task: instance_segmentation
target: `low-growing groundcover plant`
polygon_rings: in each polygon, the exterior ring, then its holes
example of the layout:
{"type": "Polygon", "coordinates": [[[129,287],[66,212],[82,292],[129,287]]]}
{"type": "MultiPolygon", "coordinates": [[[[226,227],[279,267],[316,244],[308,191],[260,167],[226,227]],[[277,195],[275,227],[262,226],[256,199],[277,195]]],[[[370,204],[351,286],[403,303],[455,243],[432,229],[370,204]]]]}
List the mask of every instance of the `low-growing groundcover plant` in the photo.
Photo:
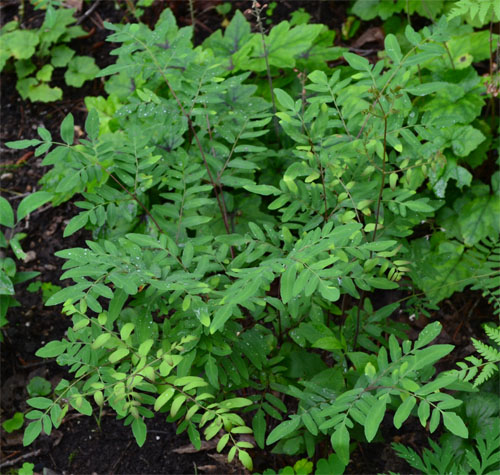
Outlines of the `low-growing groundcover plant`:
{"type": "MultiPolygon", "coordinates": [[[[11,21],[2,26],[0,30],[0,71],[9,68],[14,68],[17,76],[16,88],[23,100],[28,99],[33,102],[52,102],[62,98],[62,88],[51,85],[52,77],[55,68],[66,68],[64,75],[65,82],[68,86],[81,87],[84,82],[95,77],[99,70],[92,57],[75,55],[75,51],[67,45],[72,39],[84,36],[86,32],[77,23],[74,17],[75,9],[65,7],[59,0],[41,2],[37,0],[30,1],[37,8],[45,9],[44,20],[40,28],[24,29],[22,22],[17,19],[11,21]]],[[[19,8],[21,19],[23,16],[24,4],[23,0],[19,8]]]]}
{"type": "MultiPolygon", "coordinates": [[[[80,194],[79,213],[66,225],[65,237],[86,226],[94,234],[85,247],[57,252],[65,261],[62,278],[74,283],[51,296],[46,305],[63,304],[63,313],[73,320],[65,339],[50,342],[36,353],[68,368],[74,379],[60,381],[52,397],[32,397],[24,437],[25,445],[59,425],[70,407],[87,416],[109,404],[142,446],[147,436],[147,419],[159,412],[188,434],[193,446],[200,448],[202,438],[218,438],[217,449],[252,470],[251,449],[271,447],[274,453],[315,457],[318,447],[331,446],[332,454],[318,463],[316,469],[343,473],[356,442],[374,440],[387,413],[398,429],[413,415],[432,433],[441,425],[450,436],[469,438],[468,415],[459,411],[465,394],[477,391],[472,383],[489,379],[500,359],[495,346],[476,346],[484,359],[473,357],[458,370],[436,374],[435,364],[453,350],[453,345],[433,343],[442,330],[440,322],[429,323],[414,342],[407,339],[404,326],[389,318],[401,304],[377,305],[377,294],[392,289],[406,292],[405,312],[425,312],[456,291],[471,285],[484,291],[499,312],[497,211],[500,173],[495,171],[488,184],[475,179],[471,171],[495,152],[493,133],[499,122],[482,119],[487,87],[470,62],[463,68],[450,61],[446,43],[473,29],[456,17],[449,22],[444,18],[417,33],[409,24],[400,32],[386,35],[384,58],[375,64],[360,56],[330,47],[332,35],[323,25],[282,22],[269,31],[252,33],[250,23],[237,11],[224,33],[217,32],[196,49],[191,44],[192,28],[178,28],[170,10],[164,10],[153,31],[143,24],[111,25],[109,40],[119,44],[116,63],[102,71],[109,97],[95,100],[85,123],[86,138],[75,143],[73,117],[69,114],[60,126],[61,142],[39,128],[40,139],[9,143],[14,148],[34,147],[52,169],[42,181],[55,204],[80,194]],[[342,54],[347,65],[331,68],[325,62],[342,54]],[[413,237],[415,227],[425,225],[430,239],[413,237]]],[[[472,446],[459,467],[476,467],[478,459],[472,446]]],[[[409,460],[413,455],[399,446],[397,451],[409,460]]],[[[498,344],[496,328],[487,334],[498,344]]]]}

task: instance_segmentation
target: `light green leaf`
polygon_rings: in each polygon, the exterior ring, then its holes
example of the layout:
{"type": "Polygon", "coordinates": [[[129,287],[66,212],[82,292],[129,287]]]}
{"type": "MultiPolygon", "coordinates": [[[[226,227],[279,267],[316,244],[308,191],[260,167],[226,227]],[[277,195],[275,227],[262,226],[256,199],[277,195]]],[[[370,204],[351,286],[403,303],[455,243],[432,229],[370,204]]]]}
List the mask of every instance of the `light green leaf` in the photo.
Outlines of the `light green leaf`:
{"type": "Polygon", "coordinates": [[[254,184],[252,185],[245,185],[242,187],[246,190],[256,194],[268,196],[269,195],[278,195],[282,193],[281,190],[273,186],[269,185],[260,185],[254,184]]]}
{"type": "Polygon", "coordinates": [[[402,57],[401,49],[398,42],[397,38],[392,34],[388,34],[385,38],[385,49],[388,55],[392,60],[396,64],[400,64],[402,57]]]}
{"type": "Polygon", "coordinates": [[[273,429],[267,438],[266,443],[267,445],[271,445],[277,441],[282,439],[293,433],[300,425],[301,419],[299,416],[292,416],[292,418],[283,422],[273,429]]]}
{"type": "Polygon", "coordinates": [[[290,262],[288,266],[285,271],[282,275],[280,281],[280,291],[282,302],[286,304],[290,301],[293,295],[293,288],[296,278],[296,267],[295,262],[290,262]]]}
{"type": "Polygon", "coordinates": [[[462,438],[468,438],[468,430],[463,421],[461,417],[456,414],[452,412],[443,412],[442,414],[443,418],[443,422],[446,428],[455,435],[462,438]]]}
{"type": "Polygon", "coordinates": [[[252,420],[252,426],[256,443],[262,450],[265,446],[265,441],[266,423],[265,414],[263,410],[259,409],[254,416],[252,420]]]}
{"type": "Polygon", "coordinates": [[[80,229],[86,225],[89,219],[89,212],[84,212],[75,216],[69,221],[64,230],[63,237],[67,237],[73,234],[80,229]]]}
{"type": "Polygon", "coordinates": [[[394,416],[394,420],[393,421],[394,425],[398,430],[402,425],[406,421],[410,414],[417,401],[414,396],[408,396],[405,400],[398,408],[394,416]]]}
{"type": "Polygon", "coordinates": [[[349,432],[346,427],[345,423],[341,423],[336,429],[331,436],[331,444],[337,455],[344,465],[349,464],[350,454],[349,448],[350,438],[349,432]]]}
{"type": "Polygon", "coordinates": [[[295,111],[295,102],[289,94],[283,90],[275,87],[274,92],[278,100],[284,107],[290,111],[295,111]]]}
{"type": "Polygon", "coordinates": [[[74,140],[74,121],[73,116],[70,112],[62,122],[60,128],[60,134],[63,141],[68,145],[72,145],[74,140]]]}
{"type": "Polygon", "coordinates": [[[417,340],[414,344],[414,349],[418,349],[427,345],[431,342],[441,333],[442,329],[442,324],[438,321],[427,325],[420,333],[417,340]]]}
{"type": "Polygon", "coordinates": [[[145,442],[147,434],[147,427],[143,420],[140,418],[136,418],[132,423],[132,431],[138,446],[142,447],[145,442]]]}
{"type": "Polygon", "coordinates": [[[40,420],[36,420],[38,421],[31,422],[26,428],[24,432],[23,441],[23,446],[27,446],[31,444],[40,434],[42,430],[42,421],[40,420]]]}
{"type": "Polygon", "coordinates": [[[346,60],[353,69],[361,71],[370,71],[371,67],[369,61],[365,58],[352,53],[346,52],[343,55],[346,60]]]}
{"type": "Polygon", "coordinates": [[[23,199],[19,205],[17,212],[17,218],[18,222],[34,210],[40,207],[49,201],[53,198],[53,194],[49,192],[42,191],[38,191],[30,194],[23,199]]]}
{"type": "Polygon", "coordinates": [[[380,399],[370,409],[365,421],[364,431],[367,441],[371,442],[375,436],[377,432],[385,414],[386,408],[386,398],[380,399]]]}
{"type": "Polygon", "coordinates": [[[205,370],[208,380],[213,387],[217,389],[219,389],[218,373],[218,367],[215,359],[212,355],[208,355],[207,361],[205,365],[205,370]]]}
{"type": "Polygon", "coordinates": [[[109,358],[108,359],[110,363],[115,363],[129,354],[129,350],[126,348],[120,348],[116,350],[109,356],[109,358]]]}
{"type": "Polygon", "coordinates": [[[4,197],[0,196],[0,225],[8,227],[14,227],[14,213],[10,204],[4,197]]]}
{"type": "Polygon", "coordinates": [[[166,390],[159,395],[154,404],[154,409],[156,412],[160,410],[173,396],[175,393],[175,388],[173,387],[168,387],[166,390]]]}

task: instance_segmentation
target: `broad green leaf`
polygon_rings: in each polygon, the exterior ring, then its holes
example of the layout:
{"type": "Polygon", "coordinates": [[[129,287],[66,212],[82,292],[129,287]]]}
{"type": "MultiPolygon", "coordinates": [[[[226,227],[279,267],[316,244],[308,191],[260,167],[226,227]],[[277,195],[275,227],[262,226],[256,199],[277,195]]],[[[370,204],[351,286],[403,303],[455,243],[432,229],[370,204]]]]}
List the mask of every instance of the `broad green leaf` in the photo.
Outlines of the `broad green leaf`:
{"type": "Polygon", "coordinates": [[[428,83],[420,84],[416,86],[410,87],[405,87],[405,91],[412,95],[419,96],[423,96],[428,95],[446,88],[447,86],[445,82],[430,82],[428,83]]]}
{"type": "Polygon", "coordinates": [[[60,128],[60,134],[63,141],[68,145],[72,145],[74,140],[74,121],[73,116],[70,112],[62,122],[60,128]]]}
{"type": "Polygon", "coordinates": [[[370,409],[365,421],[364,431],[367,441],[371,442],[375,436],[377,432],[385,414],[386,408],[386,398],[380,399],[370,409]]]}
{"type": "Polygon", "coordinates": [[[132,431],[138,446],[142,447],[145,442],[147,434],[147,427],[143,420],[140,418],[136,418],[132,423],[132,431]]]}
{"type": "Polygon", "coordinates": [[[442,329],[442,324],[438,321],[427,325],[420,333],[417,340],[414,344],[414,349],[418,349],[423,347],[427,345],[431,342],[441,333],[442,329]]]}
{"type": "Polygon", "coordinates": [[[398,408],[395,413],[393,422],[395,427],[399,429],[409,416],[411,412],[417,401],[414,396],[408,396],[405,400],[398,408]]]}
{"type": "Polygon", "coordinates": [[[284,273],[282,275],[280,281],[280,291],[282,302],[286,304],[290,301],[293,295],[293,288],[296,278],[296,267],[295,262],[290,262],[284,273]]]}
{"type": "Polygon", "coordinates": [[[329,286],[323,281],[320,281],[319,286],[319,290],[321,294],[322,297],[331,302],[333,302],[337,301],[340,297],[340,292],[338,288],[337,287],[329,286]]]}
{"type": "Polygon", "coordinates": [[[418,415],[420,422],[423,427],[425,427],[430,414],[430,406],[428,402],[424,400],[421,400],[421,401],[418,408],[418,415]]]}
{"type": "Polygon", "coordinates": [[[43,347],[38,350],[35,354],[36,356],[46,358],[53,358],[58,356],[63,353],[66,349],[68,344],[64,341],[53,340],[48,343],[43,347]]]}
{"type": "Polygon", "coordinates": [[[440,344],[438,345],[433,345],[429,347],[419,350],[415,351],[414,363],[412,367],[413,370],[419,370],[433,364],[448,354],[454,349],[454,345],[440,344]]]}
{"type": "Polygon", "coordinates": [[[98,138],[99,132],[99,117],[98,112],[93,107],[89,112],[85,122],[85,129],[87,133],[90,140],[94,141],[98,138]]]}
{"type": "Polygon", "coordinates": [[[300,425],[301,419],[299,416],[292,417],[292,418],[283,422],[273,429],[267,438],[266,443],[268,446],[288,436],[294,432],[300,425]]]}
{"type": "Polygon", "coordinates": [[[94,58],[87,56],[75,56],[68,62],[67,69],[64,75],[65,81],[68,86],[81,87],[85,81],[96,78],[100,70],[96,65],[94,58]]]}
{"type": "Polygon", "coordinates": [[[46,409],[52,406],[53,402],[53,401],[47,398],[41,397],[33,397],[35,398],[31,398],[26,401],[30,406],[39,409],[46,409]]]}
{"type": "Polygon", "coordinates": [[[370,71],[371,69],[369,61],[365,58],[355,54],[346,52],[343,55],[346,60],[351,67],[356,70],[363,71],[370,71]]]}
{"type": "Polygon", "coordinates": [[[400,64],[402,57],[401,49],[398,42],[397,38],[392,34],[388,34],[385,38],[385,49],[388,55],[395,64],[400,64]]]}
{"type": "Polygon", "coordinates": [[[459,437],[464,438],[468,438],[469,433],[467,428],[464,423],[461,417],[456,414],[452,412],[443,412],[442,414],[443,418],[443,422],[445,426],[450,432],[459,437]]]}
{"type": "Polygon", "coordinates": [[[129,354],[129,350],[126,348],[120,348],[116,350],[109,356],[109,358],[108,359],[110,363],[115,363],[129,354]]]}
{"type": "Polygon", "coordinates": [[[40,140],[36,139],[33,139],[29,140],[22,140],[16,141],[6,142],[6,146],[13,149],[24,149],[29,147],[36,146],[42,143],[40,140]]]}
{"type": "Polygon", "coordinates": [[[135,324],[130,322],[128,322],[121,328],[120,333],[120,338],[125,341],[125,339],[126,341],[134,329],[135,328],[135,324]]]}
{"type": "Polygon", "coordinates": [[[217,389],[219,389],[218,373],[218,367],[215,359],[212,355],[208,355],[207,361],[205,365],[205,370],[208,380],[213,387],[217,389]]]}
{"type": "Polygon", "coordinates": [[[0,225],[8,227],[14,227],[14,213],[10,204],[4,197],[0,196],[0,225]]]}
{"type": "Polygon", "coordinates": [[[77,215],[72,218],[67,225],[64,230],[63,237],[67,237],[73,234],[87,224],[89,217],[89,213],[85,212],[77,215]]]}
{"type": "Polygon", "coordinates": [[[103,346],[109,341],[111,337],[111,333],[103,333],[97,337],[91,345],[92,349],[97,349],[103,346]]]}
{"type": "Polygon", "coordinates": [[[175,388],[171,386],[172,387],[169,387],[163,392],[159,395],[154,404],[154,410],[157,412],[172,398],[175,393],[175,388]]]}
{"type": "Polygon", "coordinates": [[[239,450],[238,454],[238,458],[245,468],[251,472],[253,469],[253,464],[252,459],[249,454],[245,451],[243,450],[239,450]]]}
{"type": "Polygon", "coordinates": [[[259,409],[254,416],[252,420],[252,426],[256,443],[262,450],[265,446],[266,419],[263,409],[259,409]]]}
{"type": "Polygon", "coordinates": [[[346,427],[345,423],[341,423],[335,430],[331,436],[331,444],[336,454],[345,466],[349,463],[350,455],[349,447],[350,441],[350,437],[349,432],[346,427]]]}
{"type": "Polygon", "coordinates": [[[38,191],[30,194],[23,199],[19,205],[17,212],[17,218],[18,222],[34,210],[40,207],[49,201],[53,198],[53,194],[49,192],[42,191],[38,191]]]}
{"type": "Polygon", "coordinates": [[[175,417],[183,404],[185,402],[187,398],[186,396],[182,394],[178,394],[173,401],[171,407],[170,411],[170,415],[171,417],[175,417]]]}
{"type": "Polygon", "coordinates": [[[245,185],[242,187],[246,190],[256,194],[268,196],[269,195],[279,195],[282,193],[281,190],[273,186],[269,185],[260,185],[254,184],[252,185],[245,185]]]}
{"type": "Polygon", "coordinates": [[[432,434],[437,428],[439,424],[441,412],[438,408],[434,408],[429,424],[429,430],[432,434]]]}
{"type": "Polygon", "coordinates": [[[275,94],[278,100],[284,107],[290,111],[295,111],[295,102],[289,94],[283,90],[278,88],[274,88],[274,94],[275,94]]]}
{"type": "Polygon", "coordinates": [[[42,430],[42,421],[40,420],[36,420],[38,421],[31,422],[26,428],[24,432],[23,441],[23,446],[27,446],[31,444],[40,434],[42,430]]]}

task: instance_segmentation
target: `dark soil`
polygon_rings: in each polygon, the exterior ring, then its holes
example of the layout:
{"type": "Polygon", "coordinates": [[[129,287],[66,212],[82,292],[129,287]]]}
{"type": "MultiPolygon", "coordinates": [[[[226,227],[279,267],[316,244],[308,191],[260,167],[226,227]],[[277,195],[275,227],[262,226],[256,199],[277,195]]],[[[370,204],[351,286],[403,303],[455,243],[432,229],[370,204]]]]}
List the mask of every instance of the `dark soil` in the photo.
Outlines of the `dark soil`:
{"type": "MultiPolygon", "coordinates": [[[[176,426],[165,422],[165,416],[159,415],[148,421],[148,439],[142,448],[137,447],[129,427],[125,427],[112,413],[103,413],[99,421],[70,412],[58,430],[40,438],[29,447],[23,449],[21,430],[10,434],[2,432],[0,467],[3,473],[26,462],[33,462],[37,473],[66,473],[139,474],[246,473],[238,464],[227,465],[224,456],[217,454],[213,443],[204,443],[201,451],[196,452],[185,434],[176,435],[176,426]]],[[[75,116],[75,124],[83,127],[86,111],[83,100],[87,96],[104,95],[103,82],[100,78],[87,82],[79,89],[65,86],[62,76],[55,78],[55,84],[63,89],[63,100],[47,104],[22,101],[15,88],[15,72],[2,72],[0,137],[2,158],[0,164],[1,192],[15,207],[22,197],[39,188],[38,182],[46,170],[32,153],[7,149],[3,143],[12,140],[35,138],[38,126],[46,127],[54,136],[58,136],[60,122],[70,112],[75,116]]],[[[35,375],[49,379],[54,387],[66,374],[63,368],[33,355],[47,341],[63,338],[69,323],[57,307],[44,307],[41,292],[28,292],[26,283],[17,287],[17,298],[21,305],[8,310],[9,325],[3,329],[4,341],[1,346],[1,420],[9,419],[16,411],[26,411],[26,385],[35,375]]],[[[29,256],[25,263],[18,263],[18,270],[41,272],[37,280],[65,286],[59,279],[61,262],[54,254],[59,250],[83,245],[90,236],[83,231],[63,240],[63,228],[75,212],[75,206],[70,201],[56,208],[47,205],[35,212],[14,231],[28,234],[21,244],[29,256]]],[[[346,473],[410,472],[409,466],[395,456],[389,444],[393,441],[400,441],[417,448],[426,443],[428,434],[417,422],[405,424],[401,431],[396,431],[389,419],[381,426],[385,443],[359,444],[346,473]]],[[[444,303],[440,312],[433,316],[444,324],[441,341],[459,346],[453,357],[460,360],[471,352],[470,337],[481,335],[479,324],[491,315],[491,310],[479,294],[469,293],[459,295],[444,303]]],[[[93,56],[101,68],[113,62],[115,58],[109,55],[114,46],[104,41],[107,34],[102,21],[120,22],[135,21],[125,1],[100,1],[98,6],[81,24],[89,33],[86,38],[74,40],[71,46],[80,54],[93,56]]],[[[347,15],[347,3],[330,1],[289,1],[279,1],[272,17],[273,24],[289,17],[290,13],[302,7],[312,15],[312,21],[323,23],[336,30],[339,44],[341,26],[347,15]]],[[[214,8],[221,1],[197,0],[196,5],[196,31],[195,40],[198,44],[221,25],[222,18],[214,8]]],[[[191,19],[187,1],[156,1],[146,12],[142,20],[152,25],[166,6],[172,8],[180,25],[189,25],[191,19]]],[[[293,463],[293,459],[255,451],[254,460],[257,470],[276,469],[293,463]]],[[[2,24],[14,18],[18,10],[17,2],[1,2],[2,24]]],[[[42,20],[41,11],[34,11],[26,0],[25,25],[38,26],[42,20]]],[[[418,320],[411,323],[412,329],[409,335],[412,339],[426,322],[418,320]]],[[[252,3],[248,1],[233,1],[233,7],[245,11],[252,3]]],[[[379,48],[377,34],[368,38],[368,48],[379,48]]],[[[379,28],[377,22],[361,27],[359,36],[369,28],[379,28]]],[[[90,5],[84,2],[80,16],[90,5]]],[[[455,362],[451,360],[446,362],[451,368],[455,362]]]]}

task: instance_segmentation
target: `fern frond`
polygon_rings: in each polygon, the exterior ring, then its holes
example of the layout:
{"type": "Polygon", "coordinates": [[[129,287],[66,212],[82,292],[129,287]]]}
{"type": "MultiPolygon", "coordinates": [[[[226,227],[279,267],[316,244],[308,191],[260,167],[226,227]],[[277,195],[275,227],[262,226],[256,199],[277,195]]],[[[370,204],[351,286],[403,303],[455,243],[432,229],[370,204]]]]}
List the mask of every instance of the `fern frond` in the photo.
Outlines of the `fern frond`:
{"type": "MultiPolygon", "coordinates": [[[[475,388],[489,379],[498,370],[498,366],[500,362],[500,351],[492,346],[473,338],[471,340],[476,350],[483,358],[478,358],[472,355],[464,359],[472,365],[468,366],[464,361],[457,364],[462,369],[458,371],[458,377],[464,381],[472,381],[475,388]]],[[[496,344],[500,346],[500,326],[496,328],[485,327],[485,332],[496,344]]]]}

